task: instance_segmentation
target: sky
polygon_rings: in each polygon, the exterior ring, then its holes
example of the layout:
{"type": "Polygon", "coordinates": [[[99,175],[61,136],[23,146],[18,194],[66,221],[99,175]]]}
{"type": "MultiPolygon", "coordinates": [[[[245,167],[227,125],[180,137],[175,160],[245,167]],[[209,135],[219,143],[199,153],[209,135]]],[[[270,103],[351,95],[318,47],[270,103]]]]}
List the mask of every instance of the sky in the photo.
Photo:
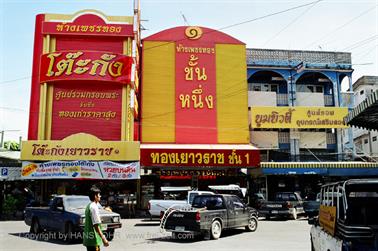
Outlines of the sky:
{"type": "MultiPolygon", "coordinates": [[[[284,49],[299,50],[336,51],[352,53],[353,82],[363,75],[378,75],[378,0],[314,0],[304,1],[294,0],[290,1],[268,0],[183,0],[141,0],[141,15],[143,28],[142,38],[172,27],[187,25],[196,26],[201,26],[220,30],[246,43],[248,48],[284,49]],[[300,8],[293,8],[312,3],[300,8]],[[270,15],[278,12],[283,12],[275,15],[270,15]]],[[[26,141],[27,134],[31,79],[35,18],[38,13],[72,14],[83,9],[94,9],[113,16],[131,16],[133,12],[133,0],[105,0],[101,1],[93,0],[89,1],[79,0],[0,0],[0,121],[0,131],[5,130],[5,140],[17,140],[20,136],[26,141]]]]}

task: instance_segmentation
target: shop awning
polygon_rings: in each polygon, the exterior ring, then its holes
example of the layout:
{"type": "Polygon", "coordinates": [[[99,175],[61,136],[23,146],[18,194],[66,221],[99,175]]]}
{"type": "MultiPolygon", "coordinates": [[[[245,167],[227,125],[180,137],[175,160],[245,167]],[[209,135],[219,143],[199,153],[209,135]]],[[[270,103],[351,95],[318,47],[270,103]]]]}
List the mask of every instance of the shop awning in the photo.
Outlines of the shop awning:
{"type": "Polygon", "coordinates": [[[240,168],[257,167],[259,166],[260,162],[259,150],[254,146],[247,144],[140,144],[141,154],[140,158],[142,166],[147,167],[197,167],[236,167],[240,168]]]}
{"type": "Polygon", "coordinates": [[[370,130],[378,130],[378,90],[376,90],[370,95],[361,103],[350,112],[346,119],[346,124],[370,130]]]}
{"type": "Polygon", "coordinates": [[[261,162],[261,168],[263,174],[294,174],[292,175],[301,174],[314,174],[328,176],[374,176],[378,175],[378,163],[356,162],[261,162]]]}

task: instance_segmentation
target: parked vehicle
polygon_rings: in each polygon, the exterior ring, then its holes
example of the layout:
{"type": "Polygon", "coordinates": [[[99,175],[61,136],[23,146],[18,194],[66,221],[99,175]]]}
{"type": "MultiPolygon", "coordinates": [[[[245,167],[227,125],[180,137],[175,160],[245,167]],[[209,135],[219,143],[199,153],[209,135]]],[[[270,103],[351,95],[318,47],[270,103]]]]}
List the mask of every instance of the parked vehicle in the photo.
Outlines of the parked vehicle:
{"type": "Polygon", "coordinates": [[[272,216],[289,217],[296,220],[299,214],[304,214],[303,201],[299,193],[293,192],[278,192],[275,196],[275,201],[268,201],[262,202],[259,210],[259,214],[265,216],[267,220],[272,216]]]}
{"type": "Polygon", "coordinates": [[[208,186],[209,190],[213,191],[214,193],[221,194],[230,194],[238,196],[241,199],[245,202],[246,202],[246,198],[247,188],[242,188],[238,185],[232,184],[228,185],[212,185],[208,186]]]}
{"type": "Polygon", "coordinates": [[[213,192],[207,191],[191,191],[191,187],[160,187],[163,194],[163,199],[154,199],[149,201],[148,208],[151,219],[153,217],[160,217],[162,212],[175,205],[180,206],[190,205],[192,202],[195,196],[205,194],[214,194],[213,192]]]}
{"type": "Polygon", "coordinates": [[[329,250],[338,251],[378,251],[378,179],[353,179],[347,181],[328,184],[322,186],[320,197],[320,207],[319,216],[314,218],[309,218],[309,224],[312,224],[310,235],[312,251],[325,251],[329,250]]]}
{"type": "MultiPolygon", "coordinates": [[[[62,233],[65,235],[58,235],[64,237],[67,241],[71,241],[75,237],[80,236],[84,229],[85,215],[85,208],[90,203],[89,196],[71,195],[61,195],[59,196],[55,196],[50,202],[48,207],[27,207],[25,210],[25,216],[24,220],[27,225],[30,226],[30,232],[36,234],[45,230],[62,233]]],[[[115,228],[121,228],[120,215],[100,208],[100,215],[102,222],[102,228],[109,241],[113,239],[115,228]]]]}
{"type": "Polygon", "coordinates": [[[208,236],[214,239],[218,239],[221,235],[223,230],[232,228],[243,227],[248,231],[256,231],[258,224],[258,214],[256,210],[245,205],[238,196],[232,195],[223,195],[218,194],[214,195],[199,195],[194,198],[191,208],[183,209],[170,209],[165,212],[161,222],[161,228],[171,232],[172,232],[173,239],[183,233],[187,234],[208,236]]]}
{"type": "Polygon", "coordinates": [[[320,193],[318,193],[315,200],[305,200],[303,203],[303,207],[306,215],[311,218],[317,216],[319,212],[320,202],[320,193]]]}

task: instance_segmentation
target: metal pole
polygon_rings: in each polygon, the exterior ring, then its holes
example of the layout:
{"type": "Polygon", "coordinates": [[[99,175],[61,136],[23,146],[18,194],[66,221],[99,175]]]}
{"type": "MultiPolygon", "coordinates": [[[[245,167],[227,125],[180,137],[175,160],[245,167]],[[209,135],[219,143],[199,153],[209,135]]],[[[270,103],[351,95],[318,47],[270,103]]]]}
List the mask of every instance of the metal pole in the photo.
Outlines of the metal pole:
{"type": "Polygon", "coordinates": [[[0,142],[0,148],[1,148],[5,147],[3,146],[4,140],[4,135],[5,131],[0,131],[1,135],[0,142]]]}

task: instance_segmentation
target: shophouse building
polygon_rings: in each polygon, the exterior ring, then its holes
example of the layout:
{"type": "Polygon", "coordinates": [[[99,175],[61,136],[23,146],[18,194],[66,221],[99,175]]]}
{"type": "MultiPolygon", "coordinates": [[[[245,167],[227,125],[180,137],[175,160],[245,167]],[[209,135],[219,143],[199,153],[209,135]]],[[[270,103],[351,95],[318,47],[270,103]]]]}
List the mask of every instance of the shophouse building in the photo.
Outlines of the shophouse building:
{"type": "Polygon", "coordinates": [[[41,14],[36,17],[31,93],[28,139],[22,143],[21,158],[22,162],[21,179],[30,184],[34,184],[36,196],[45,202],[52,194],[85,194],[93,184],[97,184],[103,191],[103,199],[109,194],[124,194],[127,202],[129,195],[135,199],[139,187],[140,171],[139,159],[140,151],[137,130],[134,130],[138,114],[138,105],[137,100],[139,84],[140,12],[137,2],[132,16],[108,16],[96,10],[84,10],[71,15],[61,14],[41,14]]]}
{"type": "Polygon", "coordinates": [[[351,54],[342,52],[256,49],[247,49],[248,97],[249,98],[251,143],[260,149],[261,157],[261,169],[255,170],[252,174],[256,177],[255,190],[265,192],[270,199],[276,191],[300,191],[303,197],[320,189],[318,185],[328,179],[336,179],[348,176],[378,175],[376,167],[360,162],[353,162],[353,145],[345,139],[352,139],[352,130],[345,125],[344,119],[353,106],[353,92],[341,92],[341,82],[346,80],[350,90],[353,90],[351,77],[353,70],[351,66],[351,54]],[[346,137],[342,138],[343,130],[346,137]]]}
{"type": "Polygon", "coordinates": [[[260,164],[258,150],[250,144],[250,136],[248,126],[248,106],[246,70],[246,49],[244,43],[222,32],[203,27],[189,27],[183,26],[165,30],[143,39],[142,56],[141,113],[141,153],[143,202],[144,206],[152,196],[159,196],[160,186],[190,186],[196,189],[208,190],[208,185],[219,185],[238,184],[243,187],[248,187],[247,169],[257,168],[260,164]]]}
{"type": "MultiPolygon", "coordinates": [[[[376,162],[378,159],[378,132],[375,130],[367,130],[360,127],[353,127],[353,142],[355,149],[356,156],[354,157],[358,160],[370,162],[376,162]]],[[[355,104],[356,107],[364,101],[368,97],[374,93],[378,88],[378,76],[361,76],[357,81],[353,83],[353,88],[355,104]]],[[[369,116],[375,116],[374,114],[369,116]]]]}

